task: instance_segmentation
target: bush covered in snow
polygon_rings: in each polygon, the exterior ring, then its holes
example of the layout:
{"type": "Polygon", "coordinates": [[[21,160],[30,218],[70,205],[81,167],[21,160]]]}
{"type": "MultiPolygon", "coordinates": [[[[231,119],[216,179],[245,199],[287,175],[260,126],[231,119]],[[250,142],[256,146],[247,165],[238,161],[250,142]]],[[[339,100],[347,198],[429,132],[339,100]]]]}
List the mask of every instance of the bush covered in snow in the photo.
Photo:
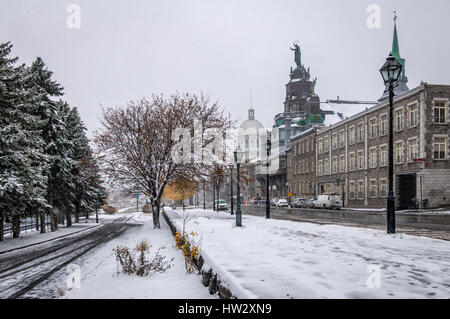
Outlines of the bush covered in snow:
{"type": "Polygon", "coordinates": [[[126,274],[135,274],[139,276],[147,276],[157,272],[164,272],[172,266],[173,257],[170,261],[167,261],[165,257],[160,254],[161,248],[159,249],[150,261],[147,259],[147,255],[149,255],[151,246],[147,240],[143,240],[138,243],[134,249],[124,246],[119,246],[114,250],[116,257],[118,272],[118,274],[122,272],[126,274]]]}

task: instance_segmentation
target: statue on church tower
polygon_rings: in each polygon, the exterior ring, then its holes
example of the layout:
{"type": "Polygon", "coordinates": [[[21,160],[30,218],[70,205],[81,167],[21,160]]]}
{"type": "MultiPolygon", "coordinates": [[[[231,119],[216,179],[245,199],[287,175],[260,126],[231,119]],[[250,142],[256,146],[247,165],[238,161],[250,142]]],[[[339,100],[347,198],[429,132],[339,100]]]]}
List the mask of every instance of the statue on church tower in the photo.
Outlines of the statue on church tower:
{"type": "Polygon", "coordinates": [[[295,61],[297,65],[298,68],[301,67],[301,52],[300,48],[298,44],[294,44],[294,48],[290,48],[291,50],[295,52],[295,61]]]}

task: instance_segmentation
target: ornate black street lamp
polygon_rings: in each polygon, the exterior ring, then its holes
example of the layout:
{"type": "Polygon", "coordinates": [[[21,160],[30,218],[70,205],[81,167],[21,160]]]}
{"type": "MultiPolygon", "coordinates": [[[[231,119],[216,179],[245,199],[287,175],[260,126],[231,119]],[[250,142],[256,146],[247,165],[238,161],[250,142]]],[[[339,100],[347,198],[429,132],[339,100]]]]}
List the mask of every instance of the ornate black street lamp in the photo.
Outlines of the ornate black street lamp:
{"type": "Polygon", "coordinates": [[[236,221],[236,227],[242,227],[242,216],[241,209],[240,188],[240,163],[242,160],[244,153],[240,150],[239,146],[238,149],[234,151],[234,158],[237,168],[237,200],[236,221]]]}
{"type": "Polygon", "coordinates": [[[231,203],[231,215],[234,215],[234,207],[233,190],[233,165],[231,165],[230,168],[230,183],[231,203]]]}
{"type": "Polygon", "coordinates": [[[266,199],[266,218],[269,219],[270,219],[270,202],[269,189],[270,181],[269,170],[270,164],[271,146],[271,142],[268,138],[266,143],[267,145],[267,162],[266,167],[267,165],[266,178],[266,190],[267,194],[266,199]]]}
{"type": "Polygon", "coordinates": [[[205,180],[203,183],[203,209],[206,210],[206,189],[205,180]]]}
{"type": "Polygon", "coordinates": [[[387,234],[395,234],[395,200],[393,188],[393,176],[394,178],[393,169],[394,158],[393,145],[393,108],[394,90],[395,84],[398,80],[402,69],[402,64],[398,62],[396,58],[391,53],[383,66],[380,70],[380,72],[383,78],[385,85],[389,87],[389,160],[388,172],[389,176],[389,185],[387,201],[387,234]]]}
{"type": "Polygon", "coordinates": [[[215,197],[216,193],[216,189],[215,184],[216,186],[215,180],[213,177],[213,211],[216,211],[216,199],[215,197]]]}

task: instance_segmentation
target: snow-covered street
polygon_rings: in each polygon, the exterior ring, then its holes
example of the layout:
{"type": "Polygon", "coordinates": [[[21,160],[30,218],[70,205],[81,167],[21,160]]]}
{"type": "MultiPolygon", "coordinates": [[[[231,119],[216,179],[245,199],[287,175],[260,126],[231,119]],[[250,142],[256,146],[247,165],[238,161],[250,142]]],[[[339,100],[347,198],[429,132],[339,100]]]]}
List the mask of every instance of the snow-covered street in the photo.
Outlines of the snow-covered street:
{"type": "Polygon", "coordinates": [[[234,217],[227,213],[199,210],[175,211],[166,209],[168,215],[180,230],[188,213],[187,232],[196,231],[202,239],[200,252],[206,263],[218,273],[220,278],[229,284],[233,293],[241,298],[446,298],[450,298],[450,242],[401,234],[389,235],[382,231],[370,229],[332,225],[321,225],[288,221],[272,220],[247,215],[243,216],[243,228],[234,228],[234,217]]]}

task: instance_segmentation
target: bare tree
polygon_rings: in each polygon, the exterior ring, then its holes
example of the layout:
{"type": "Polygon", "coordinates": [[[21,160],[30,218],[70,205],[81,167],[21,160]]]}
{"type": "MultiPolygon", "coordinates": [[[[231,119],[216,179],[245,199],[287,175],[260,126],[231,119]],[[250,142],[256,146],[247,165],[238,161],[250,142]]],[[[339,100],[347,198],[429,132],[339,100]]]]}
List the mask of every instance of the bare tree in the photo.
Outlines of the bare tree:
{"type": "MultiPolygon", "coordinates": [[[[160,203],[165,187],[179,178],[190,180],[198,180],[209,174],[210,165],[192,160],[180,162],[176,160],[173,155],[180,151],[193,160],[193,147],[195,135],[194,124],[201,123],[202,133],[207,129],[217,129],[219,133],[231,127],[230,115],[223,112],[220,108],[218,102],[210,103],[209,98],[202,95],[181,94],[177,93],[168,98],[161,95],[153,95],[151,101],[144,99],[129,103],[124,107],[104,109],[102,123],[104,127],[101,131],[96,133],[95,141],[103,169],[111,184],[119,186],[130,194],[135,193],[137,189],[142,190],[149,198],[152,204],[154,228],[160,228],[159,219],[160,203]],[[173,139],[173,132],[179,128],[189,129],[188,138],[193,141],[181,150],[174,148],[179,144],[179,140],[173,139]]],[[[202,149],[208,144],[214,142],[212,137],[200,139],[202,149]]]]}

